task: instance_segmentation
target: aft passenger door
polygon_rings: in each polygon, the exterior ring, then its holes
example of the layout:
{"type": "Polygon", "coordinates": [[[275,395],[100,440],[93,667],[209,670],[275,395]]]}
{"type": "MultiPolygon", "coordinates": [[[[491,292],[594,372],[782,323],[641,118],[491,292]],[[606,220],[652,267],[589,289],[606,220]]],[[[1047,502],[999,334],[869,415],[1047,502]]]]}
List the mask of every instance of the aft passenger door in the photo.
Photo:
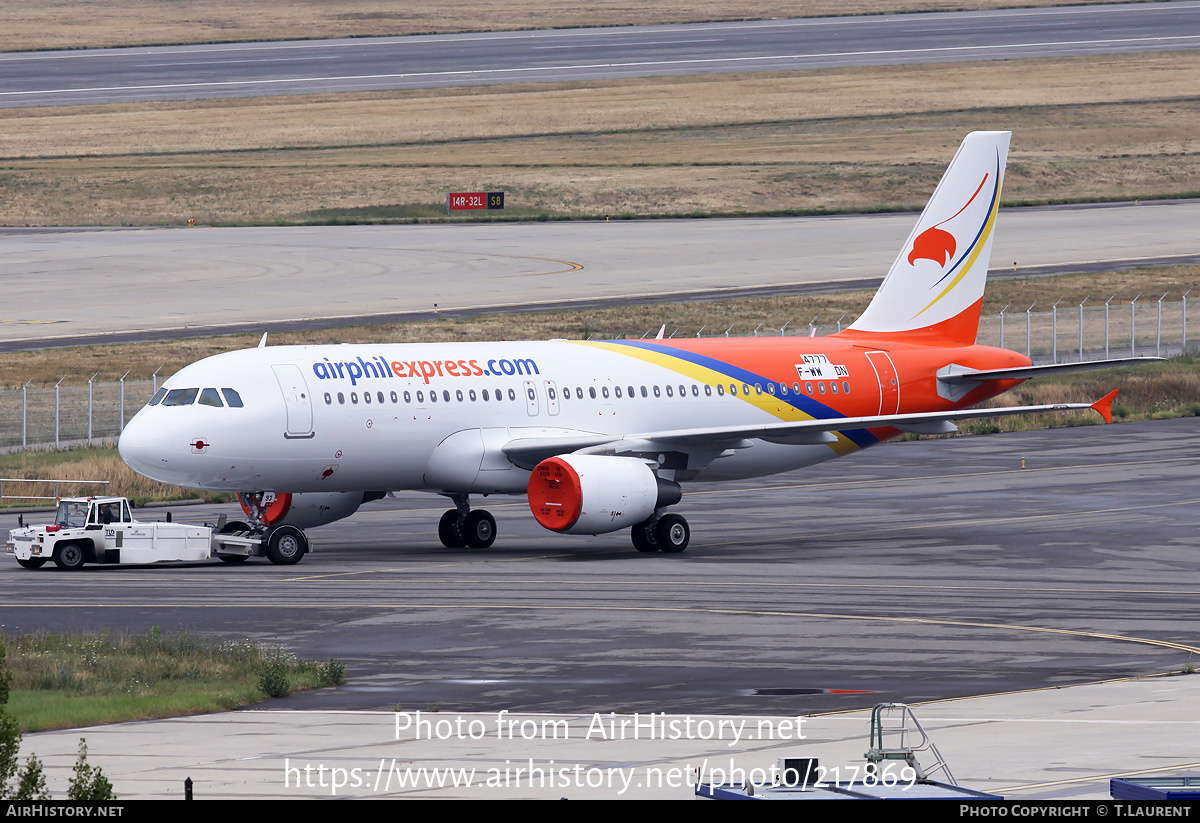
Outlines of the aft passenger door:
{"type": "Polygon", "coordinates": [[[871,364],[877,377],[880,393],[879,415],[886,415],[898,413],[900,399],[896,370],[892,361],[887,353],[882,351],[866,352],[866,357],[871,364]]]}
{"type": "Polygon", "coordinates": [[[307,385],[300,368],[293,364],[273,364],[272,368],[282,392],[287,412],[287,429],[283,437],[290,439],[304,439],[313,437],[313,413],[307,385]]]}

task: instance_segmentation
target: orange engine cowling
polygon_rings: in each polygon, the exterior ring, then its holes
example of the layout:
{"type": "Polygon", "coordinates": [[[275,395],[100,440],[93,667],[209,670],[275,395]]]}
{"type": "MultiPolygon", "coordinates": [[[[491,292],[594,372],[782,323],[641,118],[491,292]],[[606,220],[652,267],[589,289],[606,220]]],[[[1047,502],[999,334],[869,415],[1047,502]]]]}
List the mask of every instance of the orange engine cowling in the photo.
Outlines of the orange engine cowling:
{"type": "Polygon", "coordinates": [[[676,483],[658,478],[644,460],[624,457],[567,454],[545,459],[534,468],[527,487],[530,508],[539,524],[552,531],[570,534],[597,534],[613,532],[645,521],[659,508],[676,503],[681,499],[681,489],[676,483]]]}

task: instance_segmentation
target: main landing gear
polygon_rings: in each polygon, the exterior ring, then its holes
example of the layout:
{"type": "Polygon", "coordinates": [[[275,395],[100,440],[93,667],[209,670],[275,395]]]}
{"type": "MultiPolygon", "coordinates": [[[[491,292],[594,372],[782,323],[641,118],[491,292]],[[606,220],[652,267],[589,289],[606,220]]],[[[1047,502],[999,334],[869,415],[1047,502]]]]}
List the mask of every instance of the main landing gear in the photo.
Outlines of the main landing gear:
{"type": "Polygon", "coordinates": [[[439,521],[438,534],[443,545],[448,548],[463,548],[464,546],[476,549],[485,549],[490,547],[496,539],[496,520],[487,510],[470,510],[468,494],[448,493],[446,494],[455,504],[457,508],[446,511],[439,521]]]}
{"type": "Polygon", "coordinates": [[[671,513],[662,515],[656,515],[631,528],[631,539],[634,546],[639,552],[650,553],[660,551],[666,553],[680,553],[686,549],[690,541],[690,529],[685,518],[677,514],[671,513]]]}

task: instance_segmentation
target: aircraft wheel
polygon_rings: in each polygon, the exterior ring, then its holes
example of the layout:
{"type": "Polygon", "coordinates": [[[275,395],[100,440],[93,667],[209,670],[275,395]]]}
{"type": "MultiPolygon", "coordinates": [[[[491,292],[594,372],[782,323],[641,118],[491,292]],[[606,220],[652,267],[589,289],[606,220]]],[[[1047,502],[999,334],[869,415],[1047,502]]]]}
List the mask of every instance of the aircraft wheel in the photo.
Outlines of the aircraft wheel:
{"type": "Polygon", "coordinates": [[[292,565],[297,563],[301,560],[307,549],[307,540],[302,530],[294,526],[283,525],[274,527],[268,531],[264,538],[266,545],[266,555],[270,562],[277,565],[292,565]]]}
{"type": "Polygon", "coordinates": [[[65,570],[76,570],[82,567],[85,562],[85,554],[82,546],[77,543],[69,543],[57,547],[54,552],[53,559],[58,568],[65,570]]]}
{"type": "Polygon", "coordinates": [[[31,569],[38,569],[46,563],[46,558],[36,558],[32,557],[27,559],[23,559],[17,558],[18,564],[24,568],[31,569]]]}
{"type": "Polygon", "coordinates": [[[439,522],[438,535],[443,545],[447,548],[461,548],[466,545],[466,541],[458,523],[458,513],[457,508],[444,513],[439,522]]]}
{"type": "Polygon", "coordinates": [[[690,530],[685,518],[676,514],[668,514],[660,518],[655,528],[656,541],[660,550],[665,553],[676,553],[683,552],[688,546],[690,539],[690,530]]]}
{"type": "Polygon", "coordinates": [[[462,531],[466,545],[475,549],[485,549],[490,547],[496,539],[496,525],[494,517],[488,512],[484,510],[474,510],[467,516],[462,531]]]}
{"type": "Polygon", "coordinates": [[[658,551],[655,530],[655,523],[649,520],[645,522],[635,525],[631,529],[631,539],[634,546],[637,551],[645,553],[653,553],[658,551]]]}

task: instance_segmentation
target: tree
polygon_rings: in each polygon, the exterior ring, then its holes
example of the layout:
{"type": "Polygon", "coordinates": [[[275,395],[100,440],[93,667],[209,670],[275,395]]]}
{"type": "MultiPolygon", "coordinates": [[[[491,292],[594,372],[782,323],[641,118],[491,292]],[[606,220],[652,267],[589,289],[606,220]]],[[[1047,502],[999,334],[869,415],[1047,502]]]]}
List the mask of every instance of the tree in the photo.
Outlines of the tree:
{"type": "MultiPolygon", "coordinates": [[[[11,674],[6,664],[6,649],[0,642],[0,799],[26,801],[52,799],[47,787],[42,762],[34,755],[30,756],[24,768],[17,774],[17,761],[21,740],[18,723],[5,709],[9,697],[11,674]],[[11,786],[13,776],[17,776],[16,787],[11,786]]],[[[87,765],[85,740],[81,737],[79,758],[75,766],[75,776],[70,783],[68,794],[70,799],[88,801],[108,800],[115,799],[111,784],[99,769],[87,765]]]]}
{"type": "Polygon", "coordinates": [[[21,738],[19,727],[15,720],[5,709],[8,702],[11,676],[6,664],[6,654],[4,645],[0,642],[0,798],[9,798],[9,784],[17,770],[17,759],[21,738]]]}

